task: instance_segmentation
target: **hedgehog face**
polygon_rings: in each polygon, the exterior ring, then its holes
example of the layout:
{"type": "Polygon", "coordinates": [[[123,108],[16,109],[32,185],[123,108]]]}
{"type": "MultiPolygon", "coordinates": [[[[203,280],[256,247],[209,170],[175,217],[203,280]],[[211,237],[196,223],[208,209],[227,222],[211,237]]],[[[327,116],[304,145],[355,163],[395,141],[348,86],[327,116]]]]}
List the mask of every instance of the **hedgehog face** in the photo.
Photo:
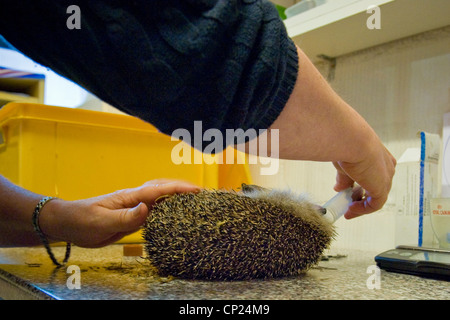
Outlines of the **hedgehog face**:
{"type": "Polygon", "coordinates": [[[243,183],[241,186],[241,192],[245,195],[257,194],[266,193],[270,192],[270,190],[256,185],[250,185],[243,183]]]}

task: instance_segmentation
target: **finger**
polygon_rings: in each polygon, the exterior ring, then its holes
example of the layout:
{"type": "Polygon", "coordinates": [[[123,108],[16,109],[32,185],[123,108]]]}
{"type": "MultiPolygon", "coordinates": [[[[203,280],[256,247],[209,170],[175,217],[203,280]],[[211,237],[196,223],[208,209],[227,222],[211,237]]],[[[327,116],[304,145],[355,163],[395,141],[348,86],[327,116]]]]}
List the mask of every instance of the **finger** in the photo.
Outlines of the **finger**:
{"type": "Polygon", "coordinates": [[[163,192],[175,193],[188,192],[199,191],[200,187],[192,183],[180,180],[160,179],[152,181],[151,181],[144,184],[141,188],[151,187],[156,188],[157,188],[163,192]]]}
{"type": "Polygon", "coordinates": [[[169,185],[174,184],[181,186],[181,187],[194,188],[200,189],[200,187],[187,181],[170,179],[158,179],[154,180],[148,181],[138,188],[147,187],[157,187],[169,185]]]}
{"type": "Polygon", "coordinates": [[[107,230],[112,233],[123,233],[122,237],[137,230],[144,224],[149,212],[149,209],[158,198],[164,195],[187,192],[197,192],[200,188],[190,183],[181,181],[164,179],[149,181],[142,186],[134,189],[129,189],[123,190],[118,193],[112,195],[121,198],[121,208],[114,210],[110,210],[109,216],[104,218],[107,230]],[[135,207],[130,207],[137,204],[135,207]]]}
{"type": "Polygon", "coordinates": [[[357,185],[355,186],[354,186],[352,194],[352,200],[355,201],[359,201],[365,199],[366,195],[366,191],[361,187],[357,185]]]}
{"type": "Polygon", "coordinates": [[[333,163],[336,169],[337,169],[336,182],[334,189],[337,193],[353,186],[354,182],[354,180],[347,175],[343,170],[337,163],[333,163]]]}
{"type": "Polygon", "coordinates": [[[351,219],[380,210],[383,206],[386,200],[383,198],[374,198],[367,194],[365,198],[358,201],[354,201],[349,207],[347,211],[344,216],[347,219],[351,219]]]}
{"type": "Polygon", "coordinates": [[[200,189],[200,187],[187,182],[179,181],[166,181],[161,184],[148,184],[143,186],[137,190],[136,195],[138,201],[146,203],[149,208],[153,205],[158,198],[165,195],[169,195],[177,193],[198,192],[200,189]]]}
{"type": "Polygon", "coordinates": [[[144,203],[139,203],[138,205],[132,208],[128,208],[113,210],[108,211],[108,214],[104,216],[104,221],[105,229],[110,233],[130,233],[136,231],[144,224],[149,212],[147,205],[144,203]]]}
{"type": "Polygon", "coordinates": [[[334,187],[335,192],[339,192],[349,188],[353,186],[354,182],[354,180],[344,173],[342,173],[338,172],[336,179],[336,183],[334,187]]]}
{"type": "Polygon", "coordinates": [[[142,202],[151,207],[157,198],[161,196],[175,193],[196,192],[201,188],[199,187],[187,182],[175,180],[163,179],[159,179],[147,182],[141,186],[136,188],[120,190],[107,196],[101,204],[111,209],[132,208],[142,202]]]}
{"type": "Polygon", "coordinates": [[[141,203],[136,206],[131,208],[113,210],[107,209],[101,206],[97,206],[96,210],[89,215],[94,218],[85,226],[83,230],[89,230],[85,236],[73,242],[80,247],[95,248],[104,246],[115,242],[126,235],[138,231],[139,229],[144,223],[148,215],[149,210],[144,203],[141,203]]]}

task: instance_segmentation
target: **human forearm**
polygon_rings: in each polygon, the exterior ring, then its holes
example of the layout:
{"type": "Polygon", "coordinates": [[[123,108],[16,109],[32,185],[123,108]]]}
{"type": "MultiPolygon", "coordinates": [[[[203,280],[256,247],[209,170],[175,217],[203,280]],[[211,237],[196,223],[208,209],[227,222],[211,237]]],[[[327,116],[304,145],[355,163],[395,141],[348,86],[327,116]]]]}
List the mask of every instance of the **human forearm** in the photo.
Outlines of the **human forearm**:
{"type": "Polygon", "coordinates": [[[338,174],[335,189],[339,191],[351,186],[356,182],[366,190],[366,198],[353,203],[346,217],[350,218],[375,211],[381,208],[385,202],[391,186],[396,161],[384,146],[370,125],[352,108],[335,93],[304,53],[298,48],[299,60],[299,70],[296,85],[283,111],[269,129],[279,129],[279,157],[285,159],[324,161],[332,161],[338,170],[338,174]]]}
{"type": "Polygon", "coordinates": [[[324,161],[341,161],[356,162],[360,160],[362,148],[366,148],[370,143],[367,139],[378,140],[376,134],[362,117],[335,93],[304,53],[299,48],[299,71],[294,90],[283,111],[270,128],[279,130],[279,150],[280,158],[286,159],[324,161]]]}
{"type": "MultiPolygon", "coordinates": [[[[82,247],[100,247],[114,242],[126,235],[137,231],[145,221],[152,206],[158,197],[175,193],[198,191],[198,187],[186,182],[161,179],[148,182],[137,188],[126,189],[98,197],[74,201],[68,201],[57,199],[47,202],[40,212],[39,227],[50,242],[61,241],[70,242],[82,247]]],[[[29,246],[41,244],[41,240],[35,232],[32,223],[32,214],[36,206],[43,196],[28,191],[13,184],[5,178],[0,176],[0,246],[29,246]]]]}
{"type": "Polygon", "coordinates": [[[36,245],[40,244],[39,238],[35,233],[32,224],[32,214],[35,207],[43,195],[36,194],[15,185],[5,178],[0,175],[0,246],[21,246],[36,245]]]}

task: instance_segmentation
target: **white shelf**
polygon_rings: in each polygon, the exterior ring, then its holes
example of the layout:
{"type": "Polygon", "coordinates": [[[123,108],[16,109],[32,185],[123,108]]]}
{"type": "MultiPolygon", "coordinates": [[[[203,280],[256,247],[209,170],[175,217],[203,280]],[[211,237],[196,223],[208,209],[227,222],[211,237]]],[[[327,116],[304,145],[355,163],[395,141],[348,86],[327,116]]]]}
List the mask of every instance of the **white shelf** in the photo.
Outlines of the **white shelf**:
{"type": "Polygon", "coordinates": [[[287,19],[285,23],[289,35],[314,62],[319,54],[334,57],[392,41],[416,34],[450,25],[450,0],[328,0],[328,3],[287,19]],[[371,4],[380,7],[381,17],[381,29],[368,29],[366,23],[371,14],[366,11],[371,4]]]}

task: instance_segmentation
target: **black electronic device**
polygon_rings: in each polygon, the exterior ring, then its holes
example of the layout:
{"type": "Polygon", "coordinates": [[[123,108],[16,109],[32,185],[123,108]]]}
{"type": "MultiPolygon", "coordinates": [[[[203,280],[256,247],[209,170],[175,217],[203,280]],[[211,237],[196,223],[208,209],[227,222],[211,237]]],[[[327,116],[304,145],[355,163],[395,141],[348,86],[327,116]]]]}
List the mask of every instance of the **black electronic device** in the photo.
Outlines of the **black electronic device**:
{"type": "Polygon", "coordinates": [[[392,272],[403,273],[432,278],[450,281],[450,251],[439,249],[427,248],[408,246],[399,246],[394,249],[386,251],[377,255],[375,258],[376,263],[381,269],[392,272]]]}

